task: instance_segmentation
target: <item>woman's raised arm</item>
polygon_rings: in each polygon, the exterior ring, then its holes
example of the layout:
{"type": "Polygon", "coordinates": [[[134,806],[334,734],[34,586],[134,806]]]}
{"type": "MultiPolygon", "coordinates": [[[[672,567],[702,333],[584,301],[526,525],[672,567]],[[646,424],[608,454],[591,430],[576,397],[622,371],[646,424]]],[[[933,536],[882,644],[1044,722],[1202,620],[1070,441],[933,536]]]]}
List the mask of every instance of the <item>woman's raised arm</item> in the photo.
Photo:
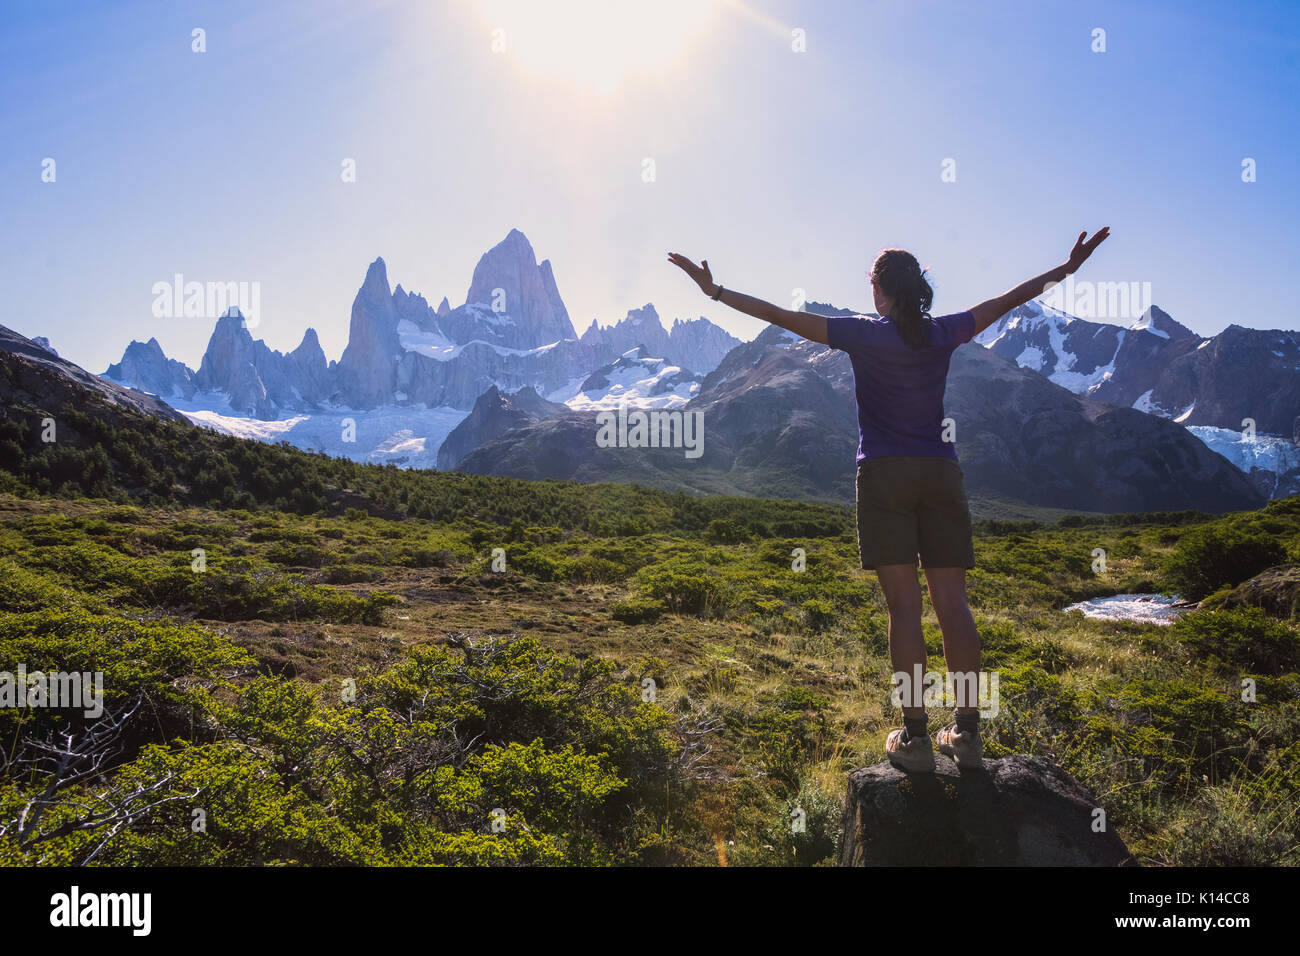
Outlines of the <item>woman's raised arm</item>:
{"type": "Polygon", "coordinates": [[[1066,276],[1074,273],[1109,234],[1108,227],[1103,227],[1088,240],[1086,231],[1080,234],[1066,262],[1017,286],[1006,293],[981,303],[970,310],[974,316],[975,335],[977,335],[1006,313],[1044,293],[1050,285],[1063,281],[1066,276]]]}
{"type": "Polygon", "coordinates": [[[684,271],[700,288],[705,294],[736,310],[763,320],[820,344],[828,344],[826,318],[820,314],[783,309],[770,302],[725,288],[718,297],[719,286],[714,282],[706,259],[698,267],[689,258],[677,253],[668,253],[668,260],[684,271]]]}

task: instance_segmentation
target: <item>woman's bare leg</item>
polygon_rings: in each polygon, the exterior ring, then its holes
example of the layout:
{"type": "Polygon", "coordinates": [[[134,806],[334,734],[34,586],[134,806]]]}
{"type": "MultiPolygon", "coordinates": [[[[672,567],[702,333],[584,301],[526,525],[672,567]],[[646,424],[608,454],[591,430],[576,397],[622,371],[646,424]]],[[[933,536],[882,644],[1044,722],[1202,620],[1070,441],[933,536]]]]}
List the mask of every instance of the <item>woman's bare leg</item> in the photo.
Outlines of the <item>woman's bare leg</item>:
{"type": "MultiPolygon", "coordinates": [[[[915,565],[881,565],[875,569],[888,605],[889,617],[888,639],[891,661],[895,673],[904,672],[911,679],[915,675],[918,664],[923,675],[925,669],[926,653],[921,624],[922,598],[915,565]]],[[[925,714],[924,706],[903,706],[904,717],[919,718],[925,714]]],[[[923,686],[914,688],[918,694],[924,690],[923,686]]]]}
{"type": "MultiPolygon", "coordinates": [[[[980,640],[968,604],[966,590],[966,568],[926,568],[925,572],[931,601],[941,628],[946,664],[949,671],[955,674],[973,673],[979,675],[981,650],[980,640]]],[[[978,709],[974,702],[967,700],[964,706],[956,708],[956,713],[976,713],[978,709]]]]}

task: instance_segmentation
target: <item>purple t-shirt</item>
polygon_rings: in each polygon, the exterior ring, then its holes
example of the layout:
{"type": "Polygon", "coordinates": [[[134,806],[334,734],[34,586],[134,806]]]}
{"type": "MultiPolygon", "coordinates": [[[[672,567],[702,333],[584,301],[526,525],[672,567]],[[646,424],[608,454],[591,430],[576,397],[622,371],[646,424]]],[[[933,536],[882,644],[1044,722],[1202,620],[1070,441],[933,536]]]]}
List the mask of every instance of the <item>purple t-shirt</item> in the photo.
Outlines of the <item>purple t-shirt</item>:
{"type": "Polygon", "coordinates": [[[828,345],[849,354],[854,374],[860,437],[857,462],[887,456],[912,456],[957,458],[954,443],[942,441],[943,402],[951,353],[974,336],[974,317],[970,310],[928,319],[929,346],[917,350],[907,346],[889,317],[837,316],[827,317],[828,345]]]}

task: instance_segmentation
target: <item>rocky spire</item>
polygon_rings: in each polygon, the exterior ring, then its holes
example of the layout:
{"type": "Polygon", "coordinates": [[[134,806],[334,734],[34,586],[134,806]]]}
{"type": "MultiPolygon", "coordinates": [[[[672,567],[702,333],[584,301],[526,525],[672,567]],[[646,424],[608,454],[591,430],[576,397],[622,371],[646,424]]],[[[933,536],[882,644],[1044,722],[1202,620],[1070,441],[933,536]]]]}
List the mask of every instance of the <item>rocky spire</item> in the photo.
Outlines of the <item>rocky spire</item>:
{"type": "Polygon", "coordinates": [[[351,313],[348,344],[337,366],[339,398],[343,403],[359,408],[371,408],[393,401],[397,365],[401,349],[397,333],[398,318],[382,258],[377,258],[369,267],[364,281],[354,300],[351,313]]]}
{"type": "Polygon", "coordinates": [[[495,303],[502,306],[497,323],[502,343],[514,348],[528,349],[575,337],[574,329],[561,300],[549,264],[538,266],[532,246],[522,232],[513,228],[504,239],[482,256],[476,266],[466,300],[467,305],[491,309],[495,303]]]}

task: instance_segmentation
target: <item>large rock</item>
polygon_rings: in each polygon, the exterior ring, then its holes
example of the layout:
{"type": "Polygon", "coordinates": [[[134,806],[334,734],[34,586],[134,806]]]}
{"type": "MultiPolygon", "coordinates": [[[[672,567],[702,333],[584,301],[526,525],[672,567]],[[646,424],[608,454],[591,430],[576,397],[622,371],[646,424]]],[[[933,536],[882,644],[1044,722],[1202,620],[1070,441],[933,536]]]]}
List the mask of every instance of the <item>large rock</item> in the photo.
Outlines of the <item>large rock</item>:
{"type": "Polygon", "coordinates": [[[1225,607],[1251,606],[1260,608],[1269,614],[1286,618],[1300,617],[1300,565],[1289,564],[1272,567],[1239,585],[1222,601],[1225,607]]]}
{"type": "Polygon", "coordinates": [[[849,866],[1111,866],[1135,864],[1130,853],[1110,826],[1101,833],[1094,829],[1095,800],[1083,786],[1045,758],[1019,755],[984,761],[984,772],[961,772],[949,758],[936,754],[937,769],[935,774],[906,774],[885,762],[850,773],[839,864],[849,866]]]}

